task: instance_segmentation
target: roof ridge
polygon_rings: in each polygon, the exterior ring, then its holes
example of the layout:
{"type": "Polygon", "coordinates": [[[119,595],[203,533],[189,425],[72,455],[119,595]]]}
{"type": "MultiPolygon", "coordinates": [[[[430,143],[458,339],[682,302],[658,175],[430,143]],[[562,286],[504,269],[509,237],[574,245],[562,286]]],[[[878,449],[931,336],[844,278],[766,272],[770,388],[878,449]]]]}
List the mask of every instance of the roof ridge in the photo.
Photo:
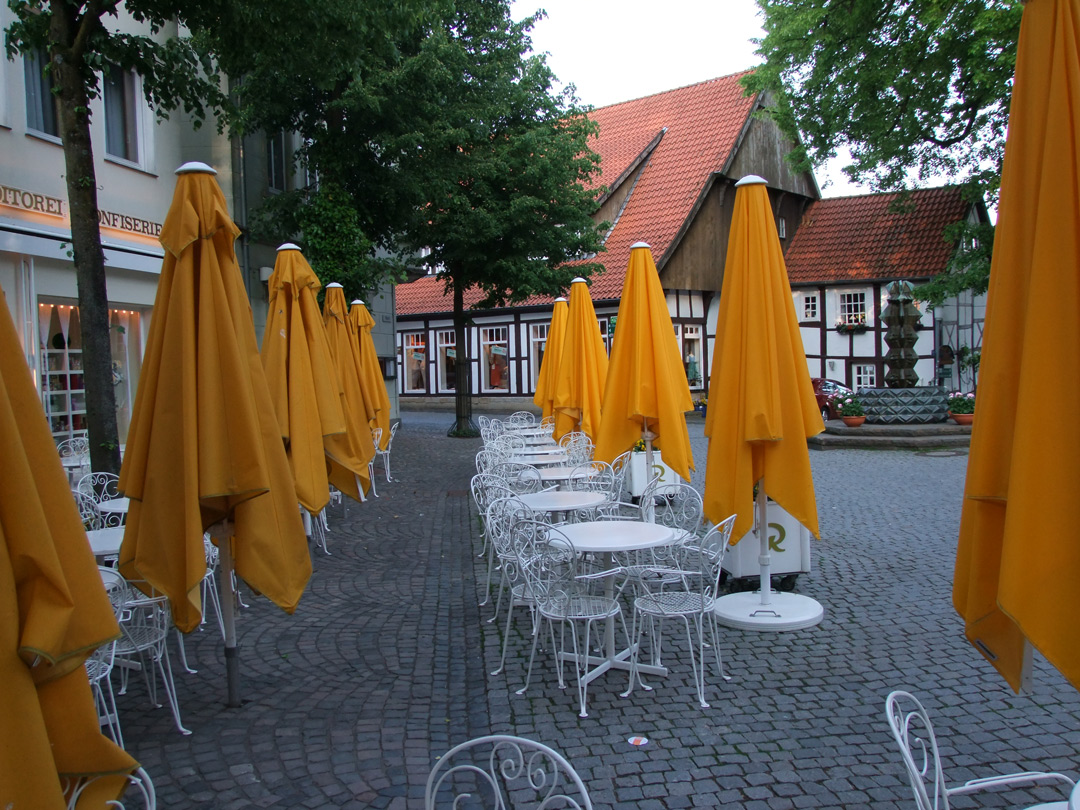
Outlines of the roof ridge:
{"type": "Polygon", "coordinates": [[[667,90],[649,94],[597,107],[592,108],[589,113],[610,109],[616,107],[641,101],[647,99],[687,90],[687,89],[698,86],[742,76],[752,73],[756,68],[752,67],[725,75],[690,83],[685,85],[667,90]]]}

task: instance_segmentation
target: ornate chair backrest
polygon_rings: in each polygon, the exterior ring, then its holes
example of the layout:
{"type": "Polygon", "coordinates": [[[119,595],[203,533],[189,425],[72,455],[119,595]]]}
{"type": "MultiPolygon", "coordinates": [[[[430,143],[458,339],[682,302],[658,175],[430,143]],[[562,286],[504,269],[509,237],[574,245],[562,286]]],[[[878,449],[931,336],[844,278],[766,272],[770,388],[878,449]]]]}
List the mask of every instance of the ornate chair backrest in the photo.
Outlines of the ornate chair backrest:
{"type": "Polygon", "coordinates": [[[568,463],[575,465],[586,463],[593,459],[594,449],[594,443],[587,435],[581,434],[581,436],[573,440],[565,446],[565,450],[568,456],[568,463]]]}
{"type": "Polygon", "coordinates": [[[383,430],[380,426],[371,428],[371,432],[373,443],[376,448],[380,447],[382,439],[383,430]]]}
{"type": "Polygon", "coordinates": [[[129,586],[121,574],[114,568],[106,566],[99,566],[99,572],[107,595],[117,617],[122,615],[129,599],[131,598],[129,586]]]}
{"type": "Polygon", "coordinates": [[[487,449],[480,449],[476,455],[476,468],[478,473],[491,473],[496,464],[500,463],[501,458],[495,451],[487,449]]]}
{"type": "Polygon", "coordinates": [[[479,473],[472,478],[470,482],[471,493],[479,516],[483,519],[486,515],[487,509],[491,502],[498,497],[508,497],[499,493],[503,491],[513,495],[512,491],[507,488],[501,478],[492,473],[479,473]]]}
{"type": "Polygon", "coordinates": [[[643,507],[648,497],[652,506],[652,522],[664,525],[684,533],[684,537],[697,534],[701,529],[703,521],[703,505],[701,493],[688,484],[661,484],[655,478],[641,498],[643,507]]]}
{"type": "Polygon", "coordinates": [[[611,466],[604,462],[598,461],[590,461],[579,465],[573,468],[567,480],[567,488],[571,490],[604,493],[611,502],[617,500],[618,488],[615,474],[611,466]]]}
{"type": "Polygon", "coordinates": [[[540,422],[540,427],[544,429],[549,433],[553,433],[555,425],[555,419],[554,415],[548,415],[550,416],[543,417],[540,422]]]}
{"type": "Polygon", "coordinates": [[[576,579],[579,563],[578,556],[571,541],[558,528],[540,520],[527,519],[515,521],[511,527],[511,542],[523,575],[539,608],[550,615],[563,615],[570,604],[572,597],[584,589],[576,579]]]}
{"type": "Polygon", "coordinates": [[[680,548],[678,565],[682,570],[699,572],[700,582],[695,585],[707,598],[715,598],[718,594],[723,559],[729,545],[732,530],[736,516],[732,515],[711,528],[696,542],[689,542],[680,548]]]}
{"type": "Polygon", "coordinates": [[[387,441],[387,445],[385,450],[380,450],[379,452],[388,454],[390,452],[393,440],[401,424],[400,421],[391,425],[389,437],[387,441]]]}
{"type": "Polygon", "coordinates": [[[537,468],[527,464],[512,462],[501,462],[492,469],[493,474],[502,479],[503,485],[509,488],[516,494],[524,494],[536,492],[544,489],[545,485],[541,474],[537,468]]]}
{"type": "Polygon", "coordinates": [[[478,426],[482,433],[490,426],[491,419],[485,415],[478,415],[477,420],[478,426]]]}
{"type": "Polygon", "coordinates": [[[512,529],[515,523],[522,520],[533,520],[536,516],[534,512],[507,490],[500,489],[488,506],[486,513],[486,524],[489,538],[493,545],[498,556],[509,566],[506,570],[507,577],[514,583],[520,578],[518,572],[509,562],[516,563],[516,556],[512,542],[512,529]]]}
{"type": "Polygon", "coordinates": [[[104,527],[104,523],[100,512],[97,507],[96,501],[90,496],[80,491],[75,490],[73,493],[85,530],[96,530],[104,527]]]}
{"type": "Polygon", "coordinates": [[[617,485],[616,494],[616,500],[624,500],[624,494],[625,482],[631,456],[631,451],[626,451],[615,458],[611,463],[611,467],[615,476],[617,485]]]}
{"type": "Polygon", "coordinates": [[[518,426],[527,426],[535,424],[535,416],[533,413],[526,411],[518,411],[511,414],[507,421],[509,425],[517,427],[518,426]]]}
{"type": "Polygon", "coordinates": [[[97,503],[119,497],[118,484],[118,476],[114,474],[105,472],[92,472],[79,479],[77,486],[78,491],[90,497],[97,503]]]}
{"type": "Polygon", "coordinates": [[[918,699],[905,691],[894,691],[886,697],[886,716],[890,729],[900,749],[901,757],[919,810],[948,810],[949,805],[944,777],[941,767],[939,753],[932,725],[926,711],[918,699]]]}
{"type": "Polygon", "coordinates": [[[84,436],[80,436],[58,442],[57,449],[61,458],[70,458],[88,456],[89,452],[88,438],[84,436]]]}
{"type": "Polygon", "coordinates": [[[591,810],[592,806],[586,787],[570,763],[550,747],[528,739],[506,735],[490,735],[471,740],[454,747],[439,759],[431,771],[426,785],[424,804],[425,810],[464,806],[463,799],[472,798],[483,806],[501,810],[516,808],[591,810]]]}
{"type": "Polygon", "coordinates": [[[524,450],[526,445],[523,437],[503,433],[493,441],[492,446],[495,451],[504,457],[507,457],[518,454],[524,450]]]}

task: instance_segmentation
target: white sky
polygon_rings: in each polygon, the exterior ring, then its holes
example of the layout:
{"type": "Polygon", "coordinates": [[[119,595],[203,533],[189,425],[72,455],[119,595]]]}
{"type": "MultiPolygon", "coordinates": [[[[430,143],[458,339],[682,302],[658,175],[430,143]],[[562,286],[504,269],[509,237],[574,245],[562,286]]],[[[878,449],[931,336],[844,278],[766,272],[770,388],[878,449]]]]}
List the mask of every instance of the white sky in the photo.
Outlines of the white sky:
{"type": "MultiPolygon", "coordinates": [[[[548,52],[548,63],[562,84],[575,84],[580,101],[598,107],[645,96],[744,70],[761,62],[750,39],[764,36],[755,0],[570,0],[512,0],[513,16],[519,20],[539,8],[546,9],[548,17],[538,22],[532,32],[534,52],[548,52]]],[[[840,171],[840,162],[836,161],[814,172],[825,197],[864,192],[858,187],[850,185],[840,171]]]]}

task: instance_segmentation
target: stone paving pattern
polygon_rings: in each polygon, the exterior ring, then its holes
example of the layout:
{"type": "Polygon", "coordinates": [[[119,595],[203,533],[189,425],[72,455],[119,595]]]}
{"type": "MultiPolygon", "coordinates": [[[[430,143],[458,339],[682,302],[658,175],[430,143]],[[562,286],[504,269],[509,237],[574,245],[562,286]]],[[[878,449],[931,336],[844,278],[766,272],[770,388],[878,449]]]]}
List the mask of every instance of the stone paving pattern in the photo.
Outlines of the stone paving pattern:
{"type": "MultiPolygon", "coordinates": [[[[244,707],[227,709],[221,636],[212,622],[187,638],[187,652],[198,674],[185,674],[174,664],[183,719],[192,736],[179,735],[166,708],[152,709],[140,679],[118,698],[126,743],[153,778],[161,808],[420,808],[426,776],[435,759],[455,743],[487,733],[513,733],[543,741],[565,754],[583,776],[596,808],[669,808],[731,806],[754,810],[817,808],[911,808],[913,800],[884,720],[884,698],[891,689],[906,688],[922,698],[936,726],[950,785],[997,771],[1049,769],[1080,777],[1080,695],[1037,656],[1034,694],[1017,698],[965,640],[951,604],[951,579],[967,455],[903,451],[835,450],[811,453],[823,535],[813,546],[813,572],[799,576],[797,589],[825,605],[825,619],[817,628],[778,634],[724,630],[721,645],[730,682],[712,676],[707,686],[708,711],[697,706],[685,648],[673,638],[666,651],[672,674],[622,700],[626,673],[609,673],[590,685],[588,719],[577,717],[575,689],[559,690],[549,658],[539,656],[530,691],[519,697],[528,647],[526,611],[518,611],[505,673],[491,677],[499,658],[500,624],[487,623],[492,607],[479,607],[484,569],[468,487],[480,441],[445,438],[446,414],[406,414],[393,448],[394,484],[379,479],[377,500],[330,509],[329,557],[316,551],[310,588],[292,617],[249,593],[238,617],[244,707]],[[634,734],[651,742],[637,749],[626,742],[634,734]]],[[[1060,789],[1042,788],[956,798],[953,807],[1003,807],[1061,798],[1060,789]]],[[[702,487],[706,445],[699,420],[690,424],[702,487]]]]}

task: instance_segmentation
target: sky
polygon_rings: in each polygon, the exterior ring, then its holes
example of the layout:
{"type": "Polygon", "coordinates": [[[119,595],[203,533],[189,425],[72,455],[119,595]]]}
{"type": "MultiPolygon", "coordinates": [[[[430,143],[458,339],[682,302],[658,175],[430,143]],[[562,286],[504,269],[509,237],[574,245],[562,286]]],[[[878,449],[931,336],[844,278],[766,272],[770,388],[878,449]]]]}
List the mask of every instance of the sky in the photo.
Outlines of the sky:
{"type": "MultiPolygon", "coordinates": [[[[539,21],[532,31],[533,51],[548,54],[548,64],[563,84],[574,83],[579,101],[597,107],[637,98],[745,70],[761,62],[752,39],[765,36],[760,26],[760,12],[753,0],[567,0],[511,0],[514,19],[521,19],[540,8],[547,12],[547,18],[539,21]]],[[[824,197],[861,193],[866,190],[850,184],[840,172],[841,160],[814,171],[824,197]]]]}

